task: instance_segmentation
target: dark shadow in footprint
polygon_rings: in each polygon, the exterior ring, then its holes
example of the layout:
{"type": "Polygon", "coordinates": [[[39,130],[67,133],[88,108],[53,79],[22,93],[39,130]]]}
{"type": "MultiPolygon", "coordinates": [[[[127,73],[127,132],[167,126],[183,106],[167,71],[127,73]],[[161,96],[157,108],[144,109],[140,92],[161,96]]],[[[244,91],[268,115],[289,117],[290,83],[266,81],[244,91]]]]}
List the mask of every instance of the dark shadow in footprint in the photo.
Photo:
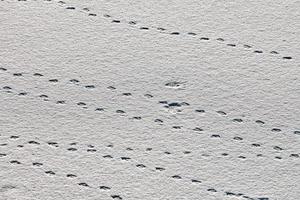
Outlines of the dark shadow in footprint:
{"type": "Polygon", "coordinates": [[[38,73],[34,73],[33,76],[37,76],[40,77],[45,75],[38,73]]]}
{"type": "Polygon", "coordinates": [[[112,20],[112,23],[120,23],[122,21],[118,20],[112,20]]]}
{"type": "Polygon", "coordinates": [[[77,151],[77,149],[75,148],[69,148],[66,150],[71,151],[77,151]]]}
{"type": "Polygon", "coordinates": [[[35,166],[39,167],[43,165],[43,163],[35,162],[33,162],[32,165],[35,166]]]}
{"type": "Polygon", "coordinates": [[[104,155],[103,158],[114,158],[110,155],[104,155]]]}
{"type": "Polygon", "coordinates": [[[281,57],[284,59],[288,59],[289,60],[293,58],[289,56],[281,57]]]}
{"type": "Polygon", "coordinates": [[[132,158],[126,157],[121,157],[121,160],[126,160],[127,161],[131,159],[132,158]]]}
{"type": "Polygon", "coordinates": [[[35,141],[30,141],[27,143],[32,144],[40,145],[40,143],[35,141]]]}
{"type": "Polygon", "coordinates": [[[274,54],[280,54],[276,51],[272,51],[269,53],[274,54]]]}
{"type": "Polygon", "coordinates": [[[193,32],[189,32],[186,34],[193,36],[197,35],[197,34],[193,32]]]}
{"type": "Polygon", "coordinates": [[[181,126],[172,126],[173,129],[181,129],[183,127],[181,126]]]}
{"type": "Polygon", "coordinates": [[[266,123],[260,120],[259,120],[254,121],[258,124],[264,124],[266,123]]]}
{"type": "Polygon", "coordinates": [[[155,119],[154,122],[161,123],[163,123],[163,120],[159,119],[155,119]]]}
{"type": "Polygon", "coordinates": [[[171,107],[181,107],[181,104],[177,102],[171,102],[173,103],[169,103],[168,106],[171,107]]]}
{"type": "Polygon", "coordinates": [[[255,50],[254,53],[259,53],[260,54],[264,52],[260,50],[259,50],[255,50]]]}
{"type": "Polygon", "coordinates": [[[65,104],[65,101],[63,100],[59,100],[61,101],[57,101],[56,104],[65,104]]]}
{"type": "Polygon", "coordinates": [[[178,175],[174,175],[173,177],[172,175],[172,178],[177,179],[182,179],[182,177],[178,175]]]}
{"type": "Polygon", "coordinates": [[[90,89],[94,89],[96,87],[93,85],[86,85],[85,88],[90,89]]]}
{"type": "Polygon", "coordinates": [[[72,174],[68,174],[65,176],[69,178],[73,178],[78,177],[76,175],[72,174]]]}
{"type": "Polygon", "coordinates": [[[78,102],[77,105],[81,106],[85,106],[87,104],[83,102],[78,102]]]}
{"type": "Polygon", "coordinates": [[[48,170],[50,171],[45,171],[45,173],[51,175],[55,175],[55,172],[48,170]]]}
{"type": "Polygon", "coordinates": [[[209,188],[208,190],[207,188],[207,191],[212,192],[216,192],[218,191],[213,188],[209,188]]]}
{"type": "Polygon", "coordinates": [[[165,31],[167,29],[159,27],[156,29],[160,31],[165,31]]]}
{"type": "Polygon", "coordinates": [[[95,111],[104,111],[104,108],[96,108],[95,111]]]}
{"type": "Polygon", "coordinates": [[[220,138],[220,135],[216,134],[211,135],[212,138],[220,138]]]}
{"type": "Polygon", "coordinates": [[[8,86],[4,86],[3,89],[7,90],[11,90],[12,88],[8,86]]]}
{"type": "Polygon", "coordinates": [[[44,98],[48,98],[48,96],[43,94],[41,95],[39,95],[39,97],[44,98]]]}
{"type": "Polygon", "coordinates": [[[146,94],[143,96],[150,98],[152,98],[154,96],[150,94],[146,94]]]}
{"type": "Polygon", "coordinates": [[[275,132],[281,132],[281,129],[277,128],[274,128],[270,131],[275,132]]]}
{"type": "Polygon", "coordinates": [[[21,92],[17,95],[21,96],[25,96],[29,93],[25,92],[21,92]]]}
{"type": "Polygon", "coordinates": [[[231,121],[238,122],[243,122],[243,120],[239,118],[236,118],[231,121]]]}
{"type": "Polygon", "coordinates": [[[125,112],[126,111],[120,110],[116,110],[116,113],[124,114],[125,112]]]}
{"type": "Polygon", "coordinates": [[[99,186],[100,189],[105,190],[110,190],[112,188],[105,186],[99,186]]]}
{"type": "Polygon", "coordinates": [[[165,86],[175,88],[179,87],[185,82],[171,81],[173,82],[169,82],[165,84],[165,86]]]}
{"type": "Polygon", "coordinates": [[[87,183],[81,182],[82,183],[78,183],[78,185],[86,187],[90,187],[89,186],[87,183]]]}
{"type": "Polygon", "coordinates": [[[75,7],[66,7],[66,9],[73,10],[75,10],[75,7]]]}
{"type": "Polygon", "coordinates": [[[16,160],[13,160],[9,162],[12,164],[20,164],[22,163],[16,160]]]}
{"type": "Polygon", "coordinates": [[[201,181],[194,179],[190,180],[194,183],[201,183],[201,181]]]}
{"type": "Polygon", "coordinates": [[[113,90],[117,89],[113,86],[109,86],[106,88],[113,90]]]}
{"type": "Polygon", "coordinates": [[[280,151],[281,151],[283,150],[284,149],[278,146],[274,146],[273,149],[280,151]]]}
{"type": "Polygon", "coordinates": [[[160,104],[168,104],[168,101],[159,101],[160,104]]]}
{"type": "Polygon", "coordinates": [[[180,33],[178,32],[172,32],[169,34],[174,35],[180,35],[180,33]]]}
{"type": "Polygon", "coordinates": [[[196,127],[192,130],[199,132],[202,132],[204,130],[202,128],[196,127]]]}
{"type": "Polygon", "coordinates": [[[53,82],[54,83],[58,82],[58,79],[50,79],[49,82],[53,82]]]}
{"type": "Polygon", "coordinates": [[[135,21],[129,21],[128,24],[132,25],[136,25],[138,23],[135,21]]]}
{"type": "Polygon", "coordinates": [[[71,79],[70,81],[69,79],[69,82],[74,83],[79,83],[79,80],[75,79],[71,79]]]}
{"type": "Polygon", "coordinates": [[[201,37],[200,40],[206,40],[206,41],[210,39],[206,37],[201,37]]]}
{"type": "Polygon", "coordinates": [[[235,44],[227,44],[227,46],[233,47],[237,47],[236,46],[235,44]]]}
{"type": "Polygon", "coordinates": [[[48,145],[58,147],[58,143],[54,142],[47,142],[48,145]]]}
{"type": "Polygon", "coordinates": [[[243,140],[243,138],[237,136],[237,137],[232,138],[235,140],[243,140]]]}
{"type": "Polygon", "coordinates": [[[140,27],[141,30],[149,30],[149,28],[147,27],[140,27]]]}
{"type": "Polygon", "coordinates": [[[122,200],[122,197],[119,195],[111,195],[112,198],[118,200],[122,200]]]}
{"type": "Polygon", "coordinates": [[[218,114],[223,115],[227,115],[227,113],[223,111],[216,111],[218,114]]]}
{"type": "Polygon", "coordinates": [[[122,93],[123,96],[132,96],[132,94],[130,93],[122,93]]]}
{"type": "Polygon", "coordinates": [[[143,164],[137,164],[136,167],[142,168],[146,168],[147,167],[143,164]]]}
{"type": "MultiPolygon", "coordinates": [[[[290,157],[299,158],[300,157],[299,154],[290,154],[290,157]]],[[[1,156],[0,155],[0,157],[1,157],[1,156]]]]}
{"type": "Polygon", "coordinates": [[[161,167],[160,167],[156,167],[154,168],[158,171],[164,171],[166,169],[161,167]]]}
{"type": "Polygon", "coordinates": [[[299,135],[300,135],[300,131],[294,131],[294,134],[299,135]]]}
{"type": "Polygon", "coordinates": [[[23,76],[23,74],[21,73],[13,73],[13,76],[23,76]]]}

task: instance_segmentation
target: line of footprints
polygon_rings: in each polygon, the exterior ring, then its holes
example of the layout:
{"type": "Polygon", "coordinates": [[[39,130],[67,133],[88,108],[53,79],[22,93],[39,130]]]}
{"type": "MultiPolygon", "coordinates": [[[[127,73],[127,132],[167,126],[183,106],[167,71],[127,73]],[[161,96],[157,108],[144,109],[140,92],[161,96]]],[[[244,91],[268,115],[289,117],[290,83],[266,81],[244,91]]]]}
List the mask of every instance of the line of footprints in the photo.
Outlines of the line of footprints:
{"type": "MultiPolygon", "coordinates": [[[[190,106],[190,104],[186,102],[181,102],[161,100],[157,102],[167,109],[171,109],[176,111],[181,112],[180,108],[187,106],[190,106]]],[[[95,90],[98,88],[94,84],[82,85],[80,84],[80,80],[76,79],[69,79],[69,82],[74,84],[74,85],[83,87],[90,90],[95,90]]],[[[172,81],[164,84],[169,88],[180,88],[184,82],[172,81]]],[[[49,95],[44,94],[40,94],[36,97],[43,99],[45,101],[50,101],[49,95]]],[[[3,86],[1,89],[8,93],[12,93],[13,88],[10,86],[3,86]]],[[[87,109],[88,107],[87,103],[80,101],[79,100],[76,104],[82,108],[87,109]]],[[[228,117],[228,114],[224,111],[218,110],[214,112],[220,116],[228,117]]],[[[282,129],[277,127],[273,127],[270,131],[276,133],[283,133],[282,129]]],[[[263,120],[257,119],[258,120],[253,120],[255,124],[262,126],[266,124],[263,120]]],[[[191,129],[199,134],[205,130],[200,127],[195,127],[191,129]]],[[[231,121],[235,123],[242,123],[245,121],[240,118],[232,118],[231,121]]],[[[10,74],[14,77],[23,77],[26,75],[23,73],[16,73],[14,72],[10,74]]],[[[156,117],[153,121],[162,125],[164,124],[164,120],[156,117]]],[[[59,80],[55,78],[47,79],[47,81],[54,84],[59,82],[59,80]]],[[[97,107],[93,109],[97,112],[101,112],[105,111],[105,107],[97,107]]],[[[203,114],[207,112],[207,111],[203,109],[196,109],[194,110],[196,113],[203,114]]],[[[9,69],[0,66],[0,72],[9,73],[9,69]]],[[[122,109],[118,109],[114,112],[121,114],[126,114],[126,111],[122,109]]],[[[39,78],[40,77],[44,77],[44,75],[40,73],[35,73],[31,76],[39,78]]],[[[58,100],[54,103],[59,104],[67,104],[67,101],[63,100],[58,100]]],[[[22,91],[17,94],[20,96],[25,96],[30,94],[27,92],[22,91]]],[[[150,99],[154,97],[152,94],[147,93],[143,96],[150,99]]],[[[138,120],[142,120],[142,116],[135,116],[130,119],[138,120]]],[[[124,96],[132,96],[133,94],[129,92],[125,92],[121,94],[124,96]]],[[[173,129],[182,129],[183,126],[178,125],[176,126],[172,126],[173,129]]],[[[113,86],[108,86],[107,89],[112,90],[117,90],[117,88],[113,86]]],[[[293,133],[295,135],[300,135],[300,130],[294,130],[293,133]]],[[[210,136],[216,138],[221,138],[221,135],[215,134],[210,136]]],[[[25,74],[28,75],[30,74],[25,74]]]]}
{"type": "MultiPolygon", "coordinates": [[[[207,187],[207,191],[214,193],[220,192],[227,196],[231,196],[240,197],[244,199],[255,200],[267,200],[270,198],[264,197],[254,198],[249,196],[242,193],[238,193],[230,191],[221,192],[216,189],[212,187],[207,187]]],[[[149,168],[145,165],[139,162],[128,157],[122,156],[118,156],[121,160],[130,162],[131,161],[133,165],[137,168],[146,170],[155,171],[161,172],[167,169],[163,167],[155,167],[154,170],[149,168]]],[[[47,142],[35,140],[31,140],[16,147],[22,148],[26,145],[31,145],[32,148],[35,145],[48,145],[54,148],[60,148],[59,143],[52,141],[47,142]]],[[[103,190],[107,191],[112,189],[111,187],[106,185],[94,186],[86,182],[78,182],[77,184],[80,186],[85,187],[103,190]]],[[[67,150],[73,152],[79,151],[76,146],[80,143],[76,142],[70,142],[68,145],[67,150]]],[[[97,149],[94,145],[88,144],[86,150],[87,152],[96,153],[97,149]]],[[[176,174],[172,176],[166,176],[166,177],[177,180],[186,179],[182,175],[176,174]]],[[[44,167],[46,168],[42,162],[32,162],[32,166],[40,168],[44,167]]],[[[43,172],[50,176],[54,176],[59,173],[48,169],[43,172]]],[[[189,180],[192,184],[200,184],[204,185],[201,180],[193,178],[189,180]]],[[[65,175],[66,177],[71,179],[80,178],[76,174],[70,173],[65,175]]],[[[9,163],[15,165],[19,165],[24,164],[19,161],[14,159],[9,161],[9,163]]],[[[113,199],[123,199],[122,195],[118,194],[112,194],[111,197],[113,199]]],[[[102,157],[112,161],[114,157],[108,154],[103,154],[102,157]]],[[[19,136],[10,136],[10,140],[16,140],[20,138],[19,136]]],[[[0,159],[8,156],[10,156],[6,154],[0,153],[0,159]]],[[[112,148],[114,147],[113,143],[106,146],[108,148],[112,148]]],[[[126,150],[129,151],[133,151],[133,149],[128,147],[126,150]]],[[[151,151],[151,148],[147,148],[146,151],[151,151]]]]}
{"type": "MultiPolygon", "coordinates": [[[[151,26],[152,27],[142,26],[138,26],[138,21],[128,20],[113,19],[111,15],[107,14],[103,14],[102,16],[106,18],[111,19],[111,23],[119,24],[121,23],[125,23],[132,27],[134,27],[140,30],[145,31],[154,30],[159,32],[159,33],[179,36],[180,35],[185,35],[197,38],[202,41],[208,41],[212,40],[211,38],[207,37],[197,37],[198,35],[197,33],[193,32],[179,33],[181,32],[173,31],[169,32],[166,28],[151,26]]],[[[67,3],[63,1],[56,1],[59,5],[64,6],[65,9],[70,10],[74,10],[78,9],[76,7],[67,5],[67,3]]],[[[93,17],[97,17],[98,15],[97,14],[90,11],[90,10],[91,9],[86,7],[78,10],[85,12],[86,12],[88,16],[93,17]]],[[[267,52],[271,55],[279,55],[281,54],[277,51],[274,50],[267,52]]],[[[250,45],[248,44],[244,44],[241,46],[245,49],[249,49],[247,50],[254,48],[250,45]]],[[[256,54],[260,54],[267,53],[262,50],[253,50],[252,52],[256,54]]],[[[238,47],[238,45],[236,44],[231,43],[227,43],[225,44],[229,47],[238,47]]],[[[225,43],[225,39],[221,38],[216,38],[215,40],[221,43],[225,43]]],[[[282,59],[286,60],[290,60],[293,58],[290,56],[282,56],[282,59]]],[[[45,0],[44,1],[50,2],[53,0],[45,0]]],[[[20,1],[28,1],[26,0],[17,0],[20,1]]]]}
{"type": "MultiPolygon", "coordinates": [[[[30,95],[26,92],[13,92],[12,88],[8,86],[4,86],[3,88],[6,93],[12,94],[16,94],[19,96],[23,96],[30,95]]],[[[276,145],[273,145],[273,149],[277,151],[277,153],[283,152],[284,148],[281,147],[276,145]]],[[[238,136],[232,137],[232,141],[243,141],[245,142],[243,137],[238,136]]],[[[249,145],[253,147],[258,148],[262,146],[263,145],[258,142],[254,143],[250,143],[249,145]]],[[[50,101],[48,95],[37,95],[39,96],[33,96],[39,98],[43,96],[42,99],[48,101],[46,102],[50,101]]],[[[217,134],[213,134],[209,136],[213,139],[221,138],[221,135],[217,134]]],[[[193,128],[193,131],[201,133],[204,130],[199,127],[195,127],[197,128],[193,128]]],[[[295,153],[292,153],[288,156],[294,158],[299,158],[299,154],[295,153]]],[[[66,102],[61,100],[57,101],[56,102],[56,103],[61,104],[66,104],[66,102]]],[[[257,158],[262,157],[266,157],[262,154],[260,153],[256,154],[257,158]]],[[[283,157],[278,155],[274,158],[279,160],[283,159],[283,157]]],[[[190,154],[193,152],[186,150],[188,151],[183,151],[183,154],[190,154]]],[[[238,156],[239,159],[246,159],[246,157],[242,155],[238,156]]],[[[230,155],[227,153],[222,153],[221,155],[226,157],[230,155]]],[[[17,76],[21,76],[21,73],[15,73],[12,75],[17,76]]],[[[122,110],[116,110],[116,112],[122,113],[126,112],[122,110]]],[[[180,126],[173,126],[172,128],[178,129],[182,127],[180,126]]],[[[196,110],[196,112],[201,112],[199,113],[206,112],[203,110],[196,110]]],[[[103,110],[103,108],[96,108],[95,111],[103,110]]],[[[280,128],[278,131],[275,127],[272,131],[279,132],[280,128]]],[[[220,113],[224,115],[224,111],[218,111],[218,113],[220,113]]],[[[232,121],[236,121],[241,122],[241,120],[235,119],[232,121]]],[[[163,152],[166,154],[170,154],[171,153],[167,151],[163,152]]],[[[206,154],[202,154],[202,156],[211,156],[207,154],[206,154]]],[[[53,80],[57,81],[57,79],[50,79],[50,81],[54,81],[53,80]]],[[[134,117],[132,118],[139,119],[140,119],[140,117],[134,117]]],[[[174,104],[177,104],[175,103],[171,103],[167,106],[174,104]]],[[[259,123],[264,123],[261,121],[259,121],[259,123]]],[[[167,102],[163,102],[164,105],[167,102]]],[[[153,121],[157,121],[159,119],[157,119],[153,121]]],[[[85,103],[84,106],[87,108],[85,103]]],[[[41,76],[41,74],[38,75],[41,76]]],[[[162,122],[162,120],[159,121],[162,122]]]]}

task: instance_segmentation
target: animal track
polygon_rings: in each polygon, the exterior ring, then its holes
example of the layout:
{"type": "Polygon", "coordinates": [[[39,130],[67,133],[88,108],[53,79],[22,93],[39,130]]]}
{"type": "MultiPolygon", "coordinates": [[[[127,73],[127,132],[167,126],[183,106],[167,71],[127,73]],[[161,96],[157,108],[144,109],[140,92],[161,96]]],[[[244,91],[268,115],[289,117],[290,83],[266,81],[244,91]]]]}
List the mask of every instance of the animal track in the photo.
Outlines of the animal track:
{"type": "MultiPolygon", "coordinates": [[[[95,188],[85,182],[81,182],[77,184],[84,187],[95,188]]],[[[51,170],[47,170],[46,172],[45,170],[45,174],[52,176],[56,175],[56,173],[55,172],[51,170]]],[[[98,186],[99,189],[104,190],[110,190],[111,188],[107,186],[101,185],[103,186],[98,186]]],[[[32,165],[38,167],[44,166],[43,165],[43,163],[37,162],[33,162],[32,165]]],[[[185,178],[179,175],[174,175],[171,178],[180,180],[185,178]]],[[[134,165],[138,168],[145,168],[147,167],[143,164],[139,163],[134,165]]],[[[155,167],[156,172],[157,171],[164,171],[167,170],[163,167],[155,167]]],[[[203,182],[197,179],[191,179],[189,180],[193,183],[201,183],[203,182]]],[[[68,178],[76,178],[77,176],[73,174],[66,174],[67,179],[68,178]]],[[[242,193],[225,192],[226,195],[239,195],[242,193]]],[[[29,143],[42,145],[44,145],[40,143],[42,142],[30,140],[29,143]]],[[[16,164],[21,164],[18,160],[13,160],[9,163],[16,164]]],[[[123,160],[129,161],[132,158],[126,157],[119,157],[123,160]]],[[[45,144],[47,144],[58,145],[56,142],[45,142],[45,144]]],[[[297,154],[291,154],[290,157],[294,157],[297,158],[300,156],[297,154]]],[[[77,145],[77,143],[78,142],[72,142],[68,144],[72,146],[77,145]]],[[[215,192],[217,192],[214,188],[209,188],[208,191],[215,192]]],[[[133,148],[127,146],[126,150],[133,151],[133,148]]],[[[95,146],[90,144],[86,145],[90,148],[95,148],[95,146]]],[[[278,146],[274,146],[274,149],[277,149],[284,150],[278,146]]],[[[282,159],[282,157],[276,155],[275,159],[282,159]]],[[[192,152],[188,151],[184,151],[184,154],[189,154],[192,152]]],[[[237,158],[246,159],[246,157],[242,156],[240,156],[237,158]]],[[[151,148],[146,148],[146,151],[150,151],[153,149],[151,148]]],[[[110,156],[107,155],[102,157],[107,157],[112,158],[112,156],[110,156]]],[[[114,146],[110,144],[108,147],[113,148],[114,146]]],[[[132,162],[135,163],[135,161],[132,162]]]]}
{"type": "Polygon", "coordinates": [[[79,183],[78,184],[78,185],[86,187],[90,187],[89,186],[87,183],[83,182],[79,183]]]}
{"type": "MultiPolygon", "coordinates": [[[[93,17],[97,16],[97,13],[93,12],[94,13],[88,12],[91,10],[90,9],[85,7],[82,10],[90,13],[87,13],[87,16],[93,16],[93,17]]],[[[124,20],[124,22],[124,23],[129,25],[130,26],[135,25],[138,23],[136,21],[132,20],[124,20]]],[[[158,27],[157,28],[152,30],[158,30],[158,33],[164,33],[165,30],[167,30],[166,28],[158,27]]],[[[119,24],[123,22],[123,21],[122,21],[118,19],[114,19],[110,22],[119,24]]],[[[197,35],[196,33],[192,32],[186,32],[186,35],[196,37],[197,35]]],[[[70,10],[75,10],[77,9],[73,6],[65,6],[65,9],[70,10]]],[[[150,28],[145,26],[142,26],[138,28],[141,30],[150,30],[150,28]]],[[[211,39],[207,37],[199,37],[200,41],[201,40],[209,41],[211,39]]],[[[275,55],[280,54],[276,51],[272,50],[273,51],[269,51],[270,55],[275,55]]],[[[264,52],[261,50],[254,50],[253,53],[257,54],[261,54],[264,52]]],[[[290,60],[293,58],[290,56],[283,56],[282,59],[286,60],[290,60]]],[[[253,47],[247,44],[243,44],[245,45],[241,45],[246,49],[249,49],[253,47]]],[[[182,33],[174,31],[176,32],[170,32],[170,35],[182,35],[180,34],[182,33]]],[[[111,16],[112,15],[106,14],[101,15],[105,18],[111,18],[111,16]]],[[[221,42],[225,41],[225,39],[221,38],[216,38],[216,41],[221,42]]],[[[231,47],[235,47],[237,46],[236,44],[228,43],[227,46],[231,47]]],[[[63,1],[56,2],[63,6],[64,5],[66,5],[67,4],[63,1]]],[[[45,1],[49,1],[51,0],[47,0],[45,1]]]]}
{"type": "Polygon", "coordinates": [[[35,166],[39,167],[43,165],[43,163],[35,162],[33,162],[32,165],[35,166]]]}
{"type": "Polygon", "coordinates": [[[111,195],[112,198],[118,200],[122,200],[123,198],[119,195],[111,195]]]}
{"type": "Polygon", "coordinates": [[[20,165],[22,163],[16,160],[11,160],[10,163],[12,164],[16,164],[20,165]]]}
{"type": "Polygon", "coordinates": [[[49,171],[45,171],[45,173],[51,175],[55,175],[55,172],[54,172],[50,170],[49,171]]]}
{"type": "Polygon", "coordinates": [[[99,188],[102,190],[110,190],[112,188],[105,186],[100,186],[99,188]]]}
{"type": "Polygon", "coordinates": [[[77,176],[73,174],[67,174],[66,177],[71,178],[76,178],[77,176]]]}

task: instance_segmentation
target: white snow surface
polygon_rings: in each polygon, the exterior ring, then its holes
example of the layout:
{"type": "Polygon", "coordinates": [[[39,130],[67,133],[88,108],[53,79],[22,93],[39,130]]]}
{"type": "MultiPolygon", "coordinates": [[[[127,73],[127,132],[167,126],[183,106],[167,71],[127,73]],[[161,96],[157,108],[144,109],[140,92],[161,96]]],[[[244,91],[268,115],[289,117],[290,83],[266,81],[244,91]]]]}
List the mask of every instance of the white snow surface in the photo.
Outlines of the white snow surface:
{"type": "Polygon", "coordinates": [[[300,10],[300,0],[219,1],[197,0],[171,0],[167,1],[149,0],[124,1],[116,0],[0,0],[0,200],[184,200],[300,200],[300,10]]]}

